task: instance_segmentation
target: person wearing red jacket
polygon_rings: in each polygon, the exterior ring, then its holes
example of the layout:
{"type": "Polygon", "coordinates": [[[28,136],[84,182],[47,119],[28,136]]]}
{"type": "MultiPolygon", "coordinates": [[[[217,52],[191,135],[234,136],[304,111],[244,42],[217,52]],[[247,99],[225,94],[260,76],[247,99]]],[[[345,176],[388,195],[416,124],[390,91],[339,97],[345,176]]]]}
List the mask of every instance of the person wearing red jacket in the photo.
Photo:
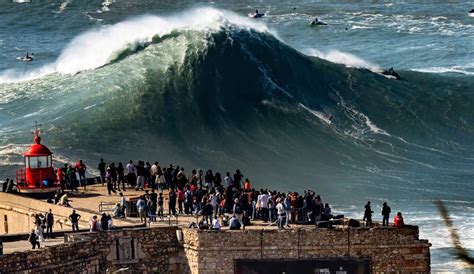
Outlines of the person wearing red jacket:
{"type": "Polygon", "coordinates": [[[397,227],[403,227],[404,225],[404,220],[402,216],[401,212],[398,212],[395,217],[394,220],[394,226],[397,227]]]}

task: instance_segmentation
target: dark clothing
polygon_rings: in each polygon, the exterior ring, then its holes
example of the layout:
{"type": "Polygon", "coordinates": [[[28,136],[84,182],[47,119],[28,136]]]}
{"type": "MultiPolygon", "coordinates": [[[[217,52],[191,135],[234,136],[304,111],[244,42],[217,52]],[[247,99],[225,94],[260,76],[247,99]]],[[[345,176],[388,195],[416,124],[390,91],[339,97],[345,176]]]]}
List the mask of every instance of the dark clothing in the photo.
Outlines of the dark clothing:
{"type": "Polygon", "coordinates": [[[53,214],[48,212],[45,217],[46,231],[46,236],[47,238],[51,238],[52,236],[52,229],[54,222],[54,216],[53,214]]]}
{"type": "Polygon", "coordinates": [[[30,234],[28,240],[32,245],[32,249],[35,249],[36,245],[39,249],[40,248],[40,244],[38,240],[38,236],[33,232],[31,233],[30,234]]]}
{"type": "Polygon", "coordinates": [[[384,205],[382,209],[383,221],[383,226],[388,226],[389,224],[389,216],[391,212],[391,208],[387,205],[384,205]]]}
{"type": "Polygon", "coordinates": [[[112,192],[115,193],[116,193],[116,191],[113,186],[112,183],[111,179],[108,179],[107,181],[107,185],[108,195],[110,196],[112,192]]]}
{"type": "Polygon", "coordinates": [[[238,219],[236,218],[232,218],[230,221],[230,225],[229,229],[232,230],[239,230],[241,226],[241,225],[238,219]]]}
{"type": "Polygon", "coordinates": [[[175,192],[173,191],[172,190],[169,194],[169,214],[176,215],[176,204],[177,196],[175,192]]]}
{"type": "Polygon", "coordinates": [[[77,231],[79,230],[78,223],[81,216],[79,214],[75,213],[74,213],[69,216],[69,217],[71,221],[72,227],[72,231],[75,232],[73,231],[77,231]]]}
{"type": "Polygon", "coordinates": [[[235,173],[233,177],[234,177],[234,181],[233,181],[235,186],[236,186],[237,189],[241,189],[241,181],[243,177],[243,175],[239,173],[235,173]]]}
{"type": "Polygon", "coordinates": [[[372,216],[373,210],[372,212],[370,204],[366,204],[365,206],[364,219],[366,222],[366,226],[372,226],[372,216]]]}
{"type": "Polygon", "coordinates": [[[102,216],[101,219],[100,224],[101,222],[101,230],[105,231],[108,230],[108,220],[109,220],[108,216],[102,216]]]}

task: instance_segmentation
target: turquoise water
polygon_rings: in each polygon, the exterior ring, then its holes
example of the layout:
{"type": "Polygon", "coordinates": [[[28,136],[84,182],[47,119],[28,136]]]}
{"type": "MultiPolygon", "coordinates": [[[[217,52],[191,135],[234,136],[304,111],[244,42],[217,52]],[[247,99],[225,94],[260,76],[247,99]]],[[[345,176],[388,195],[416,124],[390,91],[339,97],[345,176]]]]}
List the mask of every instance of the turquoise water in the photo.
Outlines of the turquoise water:
{"type": "Polygon", "coordinates": [[[337,212],[361,218],[366,199],[378,206],[387,201],[394,211],[402,211],[408,223],[420,225],[421,236],[432,241],[432,267],[434,271],[466,271],[466,267],[454,258],[446,230],[431,201],[436,198],[444,199],[460,232],[462,242],[472,252],[474,248],[473,147],[474,134],[472,105],[474,100],[474,18],[467,15],[474,3],[452,4],[336,4],[307,1],[299,3],[276,1],[217,1],[213,2],[161,1],[52,2],[33,1],[29,3],[0,2],[0,141],[0,177],[11,176],[21,162],[21,154],[31,142],[30,129],[35,120],[43,124],[43,141],[53,150],[58,161],[73,161],[80,158],[94,168],[99,157],[112,161],[126,161],[130,158],[179,163],[189,169],[199,167],[223,171],[239,168],[258,186],[271,186],[281,190],[314,188],[337,212]],[[379,72],[392,66],[403,78],[399,81],[386,78],[379,72]],[[247,14],[257,8],[267,16],[257,20],[248,18],[247,14]],[[309,22],[315,15],[328,26],[308,27],[309,22]],[[28,51],[34,54],[35,61],[26,63],[18,59],[28,51]]]}

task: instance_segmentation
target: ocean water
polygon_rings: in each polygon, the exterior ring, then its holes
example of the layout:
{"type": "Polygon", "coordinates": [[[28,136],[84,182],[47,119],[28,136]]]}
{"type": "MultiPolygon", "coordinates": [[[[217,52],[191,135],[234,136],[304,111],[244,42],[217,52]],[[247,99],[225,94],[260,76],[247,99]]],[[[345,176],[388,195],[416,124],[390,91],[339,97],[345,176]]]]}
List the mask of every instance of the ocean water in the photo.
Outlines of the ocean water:
{"type": "Polygon", "coordinates": [[[474,17],[469,17],[467,11],[474,7],[474,2],[413,4],[393,2],[265,1],[31,1],[27,4],[0,0],[0,171],[0,178],[11,177],[22,162],[21,154],[33,140],[29,130],[36,120],[42,124],[43,140],[54,152],[58,163],[75,161],[80,158],[93,168],[101,156],[108,161],[147,160],[182,164],[187,170],[198,167],[224,171],[240,168],[256,187],[269,187],[281,190],[313,189],[339,213],[361,219],[365,202],[371,200],[377,214],[385,200],[394,212],[403,211],[407,223],[420,226],[420,236],[432,242],[432,270],[436,272],[469,272],[468,267],[456,259],[445,227],[432,201],[437,198],[444,200],[460,234],[462,244],[474,254],[474,144],[474,17]],[[403,78],[399,81],[383,77],[379,72],[392,66],[403,78]],[[267,14],[262,19],[251,19],[246,15],[256,9],[267,14]],[[316,16],[328,26],[309,27],[309,21],[316,16]],[[27,51],[34,54],[34,61],[26,63],[20,60],[27,51]]]}

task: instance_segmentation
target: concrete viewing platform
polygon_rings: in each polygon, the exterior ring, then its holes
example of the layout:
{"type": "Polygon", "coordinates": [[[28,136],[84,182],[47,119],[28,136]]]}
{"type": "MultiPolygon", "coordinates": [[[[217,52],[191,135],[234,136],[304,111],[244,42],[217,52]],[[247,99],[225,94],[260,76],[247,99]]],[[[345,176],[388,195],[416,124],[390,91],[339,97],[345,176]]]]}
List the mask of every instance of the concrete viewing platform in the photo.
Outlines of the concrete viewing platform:
{"type": "MultiPolygon", "coordinates": [[[[376,226],[372,227],[347,227],[347,220],[331,228],[318,228],[313,225],[293,225],[289,228],[278,230],[276,226],[257,220],[243,230],[230,230],[224,227],[219,231],[188,228],[190,222],[196,222],[196,215],[180,215],[144,225],[135,217],[113,220],[115,229],[101,232],[86,232],[90,218],[99,214],[99,203],[119,203],[120,199],[118,195],[107,196],[106,188],[100,185],[89,185],[86,190],[71,194],[70,203],[72,207],[65,207],[18,195],[0,193],[0,213],[3,217],[2,234],[7,228],[9,233],[1,236],[4,240],[4,256],[0,256],[0,271],[33,271],[37,273],[61,273],[65,272],[98,273],[120,271],[130,273],[280,273],[333,273],[340,271],[347,273],[379,273],[383,272],[430,273],[430,242],[419,239],[418,226],[408,226],[401,228],[376,226]],[[54,230],[57,234],[56,238],[41,242],[42,248],[33,251],[25,236],[32,227],[34,214],[51,209],[56,218],[54,230]],[[72,233],[68,217],[74,208],[82,217],[80,227],[84,231],[72,233]],[[7,236],[13,232],[22,233],[7,236]]],[[[128,189],[124,194],[127,200],[136,198],[145,192],[128,189]]],[[[165,214],[167,211],[167,200],[165,200],[165,214]]]]}

